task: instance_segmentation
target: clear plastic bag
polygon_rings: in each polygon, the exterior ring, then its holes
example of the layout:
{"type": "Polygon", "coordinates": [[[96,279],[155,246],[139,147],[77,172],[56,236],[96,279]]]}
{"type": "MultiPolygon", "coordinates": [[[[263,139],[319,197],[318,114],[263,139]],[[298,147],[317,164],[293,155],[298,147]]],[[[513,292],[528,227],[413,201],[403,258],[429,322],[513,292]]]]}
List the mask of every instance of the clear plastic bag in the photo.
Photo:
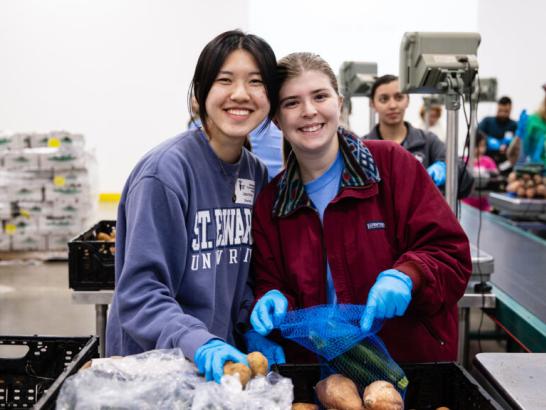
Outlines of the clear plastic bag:
{"type": "Polygon", "coordinates": [[[198,373],[194,364],[186,360],[180,348],[170,350],[156,350],[119,359],[95,359],[91,368],[80,371],[66,380],[59,395],[56,405],[56,410],[101,410],[114,409],[118,410],[177,409],[220,409],[262,409],[281,410],[290,409],[293,395],[293,388],[291,380],[274,373],[251,380],[244,389],[236,376],[223,376],[221,384],[206,381],[198,373]]]}
{"type": "Polygon", "coordinates": [[[63,385],[56,404],[57,410],[79,409],[83,410],[102,409],[190,409],[196,384],[203,383],[203,378],[198,376],[195,366],[185,359],[180,349],[171,350],[156,350],[120,359],[107,359],[94,361],[92,367],[81,371],[67,379],[63,385]]]}
{"type": "Polygon", "coordinates": [[[261,376],[251,379],[244,390],[237,376],[223,376],[221,380],[221,384],[211,383],[205,383],[197,386],[193,403],[192,410],[229,410],[233,409],[244,410],[287,410],[291,409],[293,397],[293,385],[291,380],[283,377],[276,373],[272,372],[265,377],[261,376]]]}

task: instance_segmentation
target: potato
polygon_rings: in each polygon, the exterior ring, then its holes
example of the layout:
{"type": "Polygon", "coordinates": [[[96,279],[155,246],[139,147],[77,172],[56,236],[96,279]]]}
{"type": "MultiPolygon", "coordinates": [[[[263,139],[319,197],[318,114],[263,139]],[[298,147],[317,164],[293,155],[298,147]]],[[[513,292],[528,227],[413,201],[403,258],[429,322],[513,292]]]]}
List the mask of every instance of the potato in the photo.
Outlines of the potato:
{"type": "Polygon", "coordinates": [[[536,190],[534,187],[531,187],[526,189],[526,197],[529,199],[531,199],[535,197],[537,191],[536,190]]]}
{"type": "Polygon", "coordinates": [[[92,360],[88,360],[88,361],[84,363],[84,364],[79,370],[79,371],[93,367],[92,366],[92,360]]]}
{"type": "MultiPolygon", "coordinates": [[[[84,363],[84,365],[77,371],[80,371],[91,368],[93,365],[93,360],[95,360],[96,359],[92,359],[84,363]]],[[[114,360],[123,359],[123,356],[112,356],[108,358],[97,359],[102,361],[106,360],[110,360],[112,359],[114,360]]]]}
{"type": "Polygon", "coordinates": [[[508,192],[516,192],[519,187],[522,186],[523,183],[520,181],[515,181],[508,184],[506,190],[508,192]]]}
{"type": "Polygon", "coordinates": [[[318,399],[326,409],[347,410],[362,410],[362,400],[361,400],[356,386],[353,381],[339,374],[334,374],[323,380],[318,383],[315,388],[318,399]]]}
{"type": "Polygon", "coordinates": [[[450,410],[448,407],[442,406],[435,409],[436,410],[450,410]]]}
{"type": "Polygon", "coordinates": [[[517,180],[517,176],[515,172],[511,172],[508,176],[507,181],[509,183],[511,183],[517,180]]]}
{"type": "Polygon", "coordinates": [[[247,384],[251,377],[251,371],[247,366],[242,363],[236,363],[229,361],[224,364],[224,375],[233,375],[238,374],[241,383],[243,387],[247,384]]]}
{"type": "Polygon", "coordinates": [[[111,237],[111,236],[104,232],[98,232],[97,235],[97,240],[102,241],[114,241],[115,239],[111,237]]]}
{"type": "Polygon", "coordinates": [[[364,409],[377,410],[403,410],[404,406],[403,400],[401,396],[391,383],[380,380],[372,383],[366,387],[363,395],[364,409]]]}
{"type": "Polygon", "coordinates": [[[252,375],[253,378],[257,376],[266,376],[268,369],[268,359],[260,352],[256,351],[248,354],[247,358],[252,375]]]}
{"type": "Polygon", "coordinates": [[[525,186],[526,188],[530,188],[535,186],[535,182],[532,180],[530,180],[525,182],[525,186]]]}
{"type": "Polygon", "coordinates": [[[546,195],[546,186],[542,184],[538,185],[537,184],[536,190],[537,196],[544,198],[546,195]]]}
{"type": "Polygon", "coordinates": [[[308,403],[293,403],[291,409],[294,410],[319,410],[319,408],[316,404],[308,403]]]}
{"type": "Polygon", "coordinates": [[[535,184],[535,185],[542,184],[542,176],[538,174],[534,174],[532,178],[535,184]]]}
{"type": "Polygon", "coordinates": [[[526,188],[522,187],[518,187],[516,193],[517,191],[517,196],[520,197],[525,197],[526,195],[526,188]]]}
{"type": "Polygon", "coordinates": [[[531,179],[531,175],[529,174],[523,174],[522,177],[523,180],[526,181],[530,180],[531,179]]]}

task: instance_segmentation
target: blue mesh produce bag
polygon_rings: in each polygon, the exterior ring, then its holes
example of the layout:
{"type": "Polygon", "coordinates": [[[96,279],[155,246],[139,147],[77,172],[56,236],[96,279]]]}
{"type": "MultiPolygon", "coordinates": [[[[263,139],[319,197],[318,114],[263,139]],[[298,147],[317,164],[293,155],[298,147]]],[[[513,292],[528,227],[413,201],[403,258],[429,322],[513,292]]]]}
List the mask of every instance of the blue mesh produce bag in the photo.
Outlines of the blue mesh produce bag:
{"type": "Polygon", "coordinates": [[[369,333],[364,333],[360,328],[360,319],[366,310],[366,306],[360,305],[342,304],[338,305],[320,305],[308,308],[290,311],[281,317],[275,317],[274,326],[280,330],[282,336],[295,342],[324,358],[332,369],[350,378],[362,388],[376,380],[385,380],[391,382],[403,395],[408,385],[408,381],[403,371],[389,354],[384,344],[376,334],[380,329],[382,322],[375,321],[369,333]]]}

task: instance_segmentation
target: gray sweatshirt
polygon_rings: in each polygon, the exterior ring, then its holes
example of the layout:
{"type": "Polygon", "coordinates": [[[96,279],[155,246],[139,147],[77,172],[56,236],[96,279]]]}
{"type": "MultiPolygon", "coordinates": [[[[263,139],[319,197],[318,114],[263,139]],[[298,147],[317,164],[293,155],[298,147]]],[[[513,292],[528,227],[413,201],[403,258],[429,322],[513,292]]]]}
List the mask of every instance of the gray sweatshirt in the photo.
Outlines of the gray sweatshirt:
{"type": "Polygon", "coordinates": [[[196,349],[212,338],[220,338],[234,345],[239,325],[247,324],[253,297],[248,281],[248,277],[252,248],[251,228],[252,208],[257,195],[267,181],[267,173],[264,165],[251,153],[244,148],[240,160],[235,164],[225,163],[217,157],[200,129],[193,129],[165,142],[147,154],[133,170],[124,188],[118,211],[116,247],[116,288],[107,326],[106,349],[107,356],[133,354],[158,348],[180,347],[188,358],[193,359],[196,349]]]}

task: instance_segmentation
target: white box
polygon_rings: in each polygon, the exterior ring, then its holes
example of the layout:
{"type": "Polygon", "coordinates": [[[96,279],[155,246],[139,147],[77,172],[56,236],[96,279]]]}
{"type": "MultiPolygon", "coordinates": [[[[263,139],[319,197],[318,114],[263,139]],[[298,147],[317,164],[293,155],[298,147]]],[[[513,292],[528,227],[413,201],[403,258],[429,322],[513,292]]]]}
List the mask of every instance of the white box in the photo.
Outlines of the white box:
{"type": "Polygon", "coordinates": [[[15,236],[35,235],[39,233],[39,218],[27,218],[22,216],[18,216],[7,220],[6,219],[4,227],[6,233],[15,236]]]}
{"type": "Polygon", "coordinates": [[[83,186],[73,185],[57,186],[49,185],[45,187],[45,200],[53,202],[61,201],[61,203],[66,204],[72,204],[77,205],[77,204],[90,201],[90,196],[89,187],[83,186]]]}
{"type": "Polygon", "coordinates": [[[56,202],[53,206],[48,215],[56,217],[64,217],[62,216],[70,217],[76,219],[85,219],[90,215],[91,211],[91,207],[87,204],[81,203],[73,204],[75,203],[58,203],[56,202]]]}
{"type": "Polygon", "coordinates": [[[12,202],[18,201],[29,202],[39,202],[43,201],[43,190],[42,186],[22,185],[17,185],[9,186],[8,189],[7,199],[12,202]]]}
{"type": "Polygon", "coordinates": [[[52,234],[48,236],[47,245],[47,249],[53,251],[68,251],[68,243],[75,238],[78,234],[52,234]]]}
{"type": "Polygon", "coordinates": [[[10,251],[11,249],[11,236],[0,232],[0,251],[10,251]]]}
{"type": "Polygon", "coordinates": [[[53,147],[82,148],[85,144],[85,140],[83,134],[73,134],[66,131],[52,131],[48,133],[36,133],[31,135],[29,139],[30,145],[33,148],[53,147]]]}
{"type": "Polygon", "coordinates": [[[3,151],[3,166],[6,170],[19,171],[39,170],[39,154],[35,152],[30,149],[22,149],[24,150],[10,151],[3,151]]]}
{"type": "MultiPolygon", "coordinates": [[[[1,220],[10,219],[12,216],[12,210],[11,203],[7,202],[4,202],[0,203],[0,227],[1,225],[1,220]]],[[[0,198],[2,198],[2,200],[7,200],[6,196],[2,195],[0,189],[0,198]]]]}
{"type": "Polygon", "coordinates": [[[45,216],[40,218],[39,227],[41,234],[65,234],[74,235],[81,231],[84,225],[82,219],[78,218],[74,218],[70,216],[60,216],[56,217],[52,216],[45,216]]]}
{"type": "Polygon", "coordinates": [[[53,208],[53,204],[49,202],[18,202],[17,207],[19,208],[19,212],[24,216],[26,215],[34,218],[39,219],[41,216],[51,214],[53,208]]]}
{"type": "Polygon", "coordinates": [[[13,235],[12,238],[12,251],[42,251],[46,249],[46,236],[30,235],[13,235]]]}
{"type": "Polygon", "coordinates": [[[0,132],[0,150],[19,150],[23,149],[27,147],[27,140],[25,134],[14,134],[12,133],[0,132]]]}
{"type": "Polygon", "coordinates": [[[61,185],[59,184],[68,185],[74,185],[81,186],[90,187],[90,177],[88,171],[85,169],[75,169],[71,170],[63,170],[53,171],[53,180],[56,185],[61,185]]]}
{"type": "Polygon", "coordinates": [[[80,150],[66,149],[57,149],[41,148],[42,151],[40,157],[40,168],[44,170],[51,169],[56,170],[86,169],[86,159],[85,152],[80,150]],[[44,150],[49,150],[45,152],[44,150]]]}

